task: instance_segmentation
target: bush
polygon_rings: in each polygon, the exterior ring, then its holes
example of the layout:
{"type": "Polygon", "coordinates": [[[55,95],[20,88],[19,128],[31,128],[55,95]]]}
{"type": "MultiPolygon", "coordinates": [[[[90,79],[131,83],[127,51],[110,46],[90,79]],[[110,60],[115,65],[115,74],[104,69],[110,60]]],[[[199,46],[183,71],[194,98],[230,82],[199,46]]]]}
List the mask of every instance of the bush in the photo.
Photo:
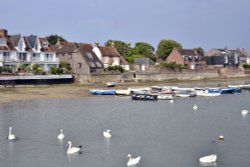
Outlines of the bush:
{"type": "Polygon", "coordinates": [[[110,71],[120,71],[122,74],[124,71],[124,70],[120,65],[116,65],[114,66],[108,66],[107,70],[110,71]]]}
{"type": "Polygon", "coordinates": [[[54,67],[51,67],[50,72],[53,74],[63,74],[63,69],[59,67],[60,68],[56,67],[52,66],[54,67]]]}
{"type": "Polygon", "coordinates": [[[250,64],[243,64],[243,68],[248,69],[250,69],[250,64]]]}
{"type": "Polygon", "coordinates": [[[34,73],[34,74],[39,75],[44,74],[45,73],[41,67],[39,66],[41,65],[35,64],[32,65],[32,69],[34,73]]]}
{"type": "Polygon", "coordinates": [[[184,69],[186,68],[182,65],[174,63],[161,62],[160,65],[160,67],[171,69],[184,69]]]}
{"type": "Polygon", "coordinates": [[[4,67],[0,67],[0,73],[12,73],[12,68],[11,67],[3,66],[4,67]]]}

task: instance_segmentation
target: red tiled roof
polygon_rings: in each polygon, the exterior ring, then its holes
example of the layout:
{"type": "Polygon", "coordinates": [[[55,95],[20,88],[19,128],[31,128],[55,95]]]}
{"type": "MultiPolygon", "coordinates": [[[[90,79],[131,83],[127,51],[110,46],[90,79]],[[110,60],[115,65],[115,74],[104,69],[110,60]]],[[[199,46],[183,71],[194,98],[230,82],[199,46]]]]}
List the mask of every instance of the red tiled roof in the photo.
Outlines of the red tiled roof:
{"type": "Polygon", "coordinates": [[[120,55],[115,48],[111,47],[99,47],[99,48],[101,52],[104,57],[120,57],[120,55]]]}

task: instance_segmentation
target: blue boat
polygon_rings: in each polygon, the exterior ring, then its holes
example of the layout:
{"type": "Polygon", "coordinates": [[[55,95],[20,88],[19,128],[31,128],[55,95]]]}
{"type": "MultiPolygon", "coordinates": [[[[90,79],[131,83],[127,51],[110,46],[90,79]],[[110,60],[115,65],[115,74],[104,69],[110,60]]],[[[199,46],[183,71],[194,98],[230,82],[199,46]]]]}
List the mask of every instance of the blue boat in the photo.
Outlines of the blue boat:
{"type": "Polygon", "coordinates": [[[97,89],[88,90],[91,91],[89,92],[95,95],[115,95],[115,90],[103,90],[97,89]]]}
{"type": "Polygon", "coordinates": [[[208,93],[216,93],[227,94],[231,94],[235,92],[235,89],[233,88],[208,88],[207,91],[208,89],[208,93]]]}

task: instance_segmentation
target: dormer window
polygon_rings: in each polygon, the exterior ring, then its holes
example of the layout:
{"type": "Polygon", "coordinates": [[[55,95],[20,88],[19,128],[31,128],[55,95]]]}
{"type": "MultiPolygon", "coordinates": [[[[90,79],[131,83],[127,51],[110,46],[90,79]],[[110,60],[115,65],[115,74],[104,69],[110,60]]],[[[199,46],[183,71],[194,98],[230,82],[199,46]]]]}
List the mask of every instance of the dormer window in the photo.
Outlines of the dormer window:
{"type": "Polygon", "coordinates": [[[2,38],[0,38],[0,45],[6,45],[7,43],[6,39],[2,38]]]}
{"type": "Polygon", "coordinates": [[[43,42],[42,43],[42,47],[44,48],[48,48],[48,43],[49,42],[45,41],[43,42]]]}

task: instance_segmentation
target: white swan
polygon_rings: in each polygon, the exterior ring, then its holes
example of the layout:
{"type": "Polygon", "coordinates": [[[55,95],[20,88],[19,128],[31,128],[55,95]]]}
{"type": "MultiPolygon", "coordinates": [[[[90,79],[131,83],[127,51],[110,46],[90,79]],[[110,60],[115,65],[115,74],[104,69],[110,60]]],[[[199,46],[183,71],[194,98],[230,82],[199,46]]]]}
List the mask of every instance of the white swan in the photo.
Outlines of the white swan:
{"type": "Polygon", "coordinates": [[[194,103],[193,109],[196,110],[198,109],[198,106],[195,104],[194,103]]]}
{"type": "Polygon", "coordinates": [[[250,113],[249,112],[248,110],[242,110],[241,113],[242,115],[246,115],[250,113]]]}
{"type": "Polygon", "coordinates": [[[216,162],[217,158],[217,154],[213,154],[199,158],[199,162],[202,163],[211,163],[216,162]]]}
{"type": "Polygon", "coordinates": [[[59,140],[63,140],[65,136],[63,133],[63,128],[62,130],[61,128],[60,133],[57,137],[59,140]]]}
{"type": "Polygon", "coordinates": [[[132,158],[132,156],[133,155],[129,154],[127,155],[129,159],[127,163],[127,166],[132,166],[138,164],[141,158],[140,156],[136,158],[132,158]]]}
{"type": "Polygon", "coordinates": [[[9,131],[8,140],[15,140],[16,138],[14,134],[12,132],[12,127],[9,127],[9,131]]]}
{"type": "Polygon", "coordinates": [[[72,142],[70,141],[68,141],[68,145],[69,145],[67,150],[67,154],[71,154],[79,152],[81,148],[81,146],[77,147],[72,147],[72,142]]]}
{"type": "Polygon", "coordinates": [[[112,135],[110,134],[111,130],[107,129],[109,130],[107,130],[103,132],[103,136],[107,138],[111,138],[112,135]]]}

